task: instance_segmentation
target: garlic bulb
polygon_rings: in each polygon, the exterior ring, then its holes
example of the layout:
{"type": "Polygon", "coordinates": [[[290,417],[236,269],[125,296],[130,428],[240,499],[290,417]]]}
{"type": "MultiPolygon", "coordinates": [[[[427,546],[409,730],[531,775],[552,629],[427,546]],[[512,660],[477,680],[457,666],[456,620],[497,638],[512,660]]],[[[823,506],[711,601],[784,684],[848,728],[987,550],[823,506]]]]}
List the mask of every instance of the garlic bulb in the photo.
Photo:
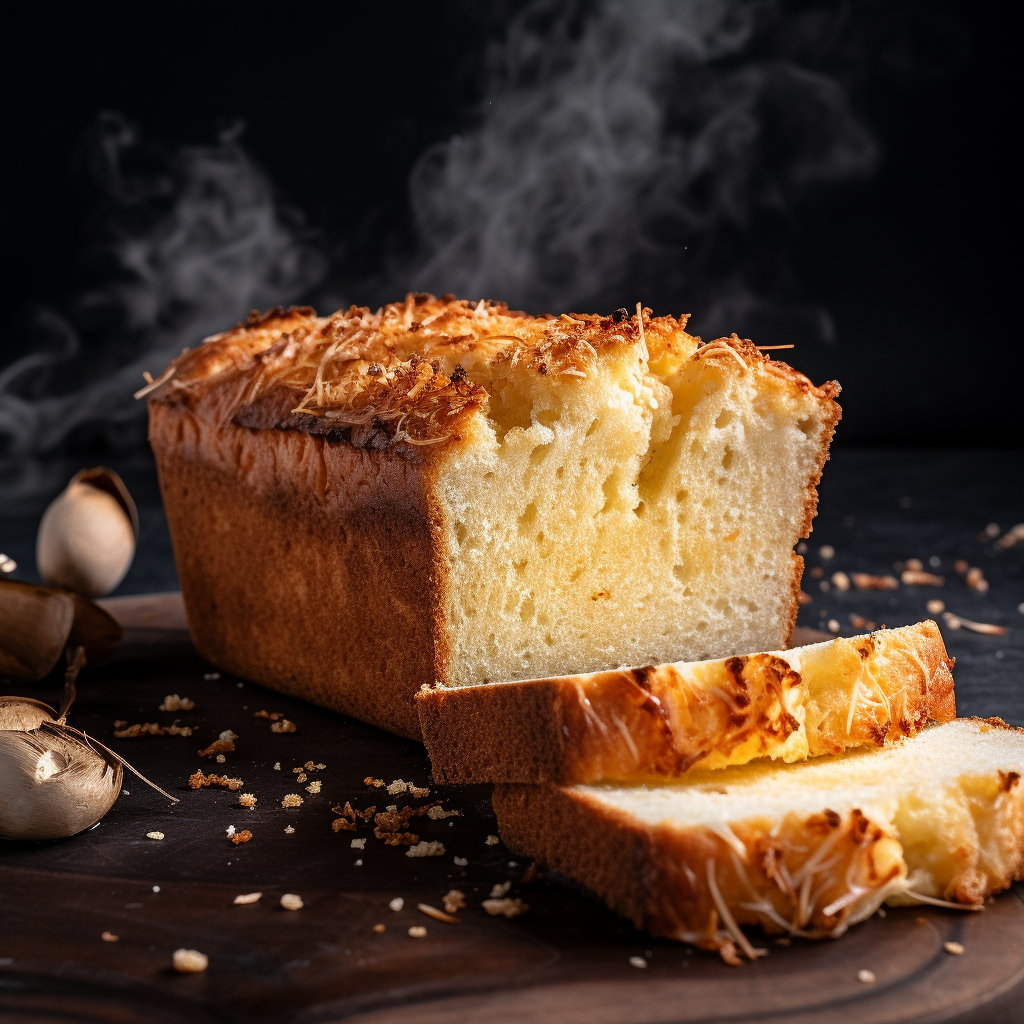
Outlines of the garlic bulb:
{"type": "Polygon", "coordinates": [[[111,470],[99,467],[79,472],[47,509],[42,518],[37,537],[36,555],[39,572],[46,583],[92,597],[109,594],[125,576],[133,560],[138,532],[138,519],[134,503],[119,476],[111,470]]]}

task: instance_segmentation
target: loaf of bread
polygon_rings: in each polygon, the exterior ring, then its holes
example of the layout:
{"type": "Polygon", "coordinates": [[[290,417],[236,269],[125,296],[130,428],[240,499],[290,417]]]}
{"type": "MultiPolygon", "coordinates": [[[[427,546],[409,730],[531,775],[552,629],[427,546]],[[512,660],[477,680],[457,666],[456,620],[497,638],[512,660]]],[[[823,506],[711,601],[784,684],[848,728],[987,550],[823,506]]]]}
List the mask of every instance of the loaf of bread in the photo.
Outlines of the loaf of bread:
{"type": "Polygon", "coordinates": [[[762,762],[696,774],[677,784],[576,786],[503,784],[495,787],[493,801],[503,842],[513,851],[568,876],[650,933],[719,950],[730,963],[759,953],[741,928],[759,924],[766,932],[814,938],[834,937],[873,913],[881,903],[947,902],[978,910],[986,897],[1024,876],[1024,732],[998,721],[960,720],[933,727],[883,750],[866,750],[785,765],[762,762]]]}
{"type": "Polygon", "coordinates": [[[376,312],[354,307],[321,319],[310,309],[274,310],[183,354],[148,389],[151,437],[192,636],[201,654],[224,669],[414,738],[420,736],[414,694],[423,684],[465,685],[783,648],[795,619],[802,565],[792,548],[810,529],[820,474],[839,413],[836,384],[819,386],[735,336],[704,344],[685,332],[685,321],[649,313],[528,317],[500,304],[411,295],[376,312]]]}
{"type": "Polygon", "coordinates": [[[584,783],[609,780],[637,781],[678,776],[692,769],[712,769],[765,757],[789,762],[863,746],[879,746],[916,733],[930,720],[944,722],[956,717],[951,666],[937,624],[929,622],[777,652],[537,680],[421,690],[417,696],[422,734],[437,783],[512,782],[584,783]]]}

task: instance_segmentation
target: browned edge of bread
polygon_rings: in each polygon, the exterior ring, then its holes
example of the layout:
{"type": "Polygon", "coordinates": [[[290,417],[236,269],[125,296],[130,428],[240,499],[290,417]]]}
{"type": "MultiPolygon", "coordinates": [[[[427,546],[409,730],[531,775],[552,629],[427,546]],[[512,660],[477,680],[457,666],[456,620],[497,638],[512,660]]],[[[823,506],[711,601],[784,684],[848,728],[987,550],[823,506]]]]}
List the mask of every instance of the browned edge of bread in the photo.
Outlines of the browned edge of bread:
{"type": "MultiPolygon", "coordinates": [[[[760,738],[762,749],[787,737],[798,725],[780,707],[781,688],[801,684],[800,676],[777,656],[760,654],[727,660],[723,689],[691,691],[671,666],[616,670],[601,673],[447,689],[441,687],[419,691],[416,698],[422,732],[437,783],[588,783],[610,778],[662,778],[678,776],[713,752],[726,756],[740,744],[760,738]],[[678,702],[680,691],[687,699],[687,729],[675,728],[667,709],[678,702]]],[[[911,653],[905,660],[905,699],[884,723],[864,706],[847,740],[819,754],[862,745],[882,746],[888,740],[916,734],[929,719],[942,722],[956,717],[950,662],[936,623],[930,621],[843,641],[868,651],[875,646],[908,648],[911,653]]]]}

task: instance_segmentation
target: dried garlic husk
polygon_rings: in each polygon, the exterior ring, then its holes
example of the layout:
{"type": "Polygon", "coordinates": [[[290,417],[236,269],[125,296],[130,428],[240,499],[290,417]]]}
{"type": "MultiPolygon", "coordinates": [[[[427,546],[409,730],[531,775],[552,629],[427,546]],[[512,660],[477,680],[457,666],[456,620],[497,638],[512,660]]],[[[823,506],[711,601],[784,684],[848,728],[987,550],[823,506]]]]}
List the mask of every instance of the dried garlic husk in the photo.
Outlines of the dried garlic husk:
{"type": "MultiPolygon", "coordinates": [[[[86,658],[81,647],[70,653],[60,713],[40,701],[19,697],[0,697],[0,837],[19,840],[45,840],[69,837],[92,826],[106,814],[119,795],[123,775],[122,766],[132,767],[101,744],[66,723],[67,712],[75,696],[75,679],[86,658]]],[[[170,799],[176,799],[153,786],[170,799]]]]}
{"type": "Polygon", "coordinates": [[[133,560],[138,533],[137,510],[123,482],[115,472],[104,467],[80,471],[44,513],[38,530],[36,554],[39,572],[46,583],[92,597],[102,596],[111,592],[125,576],[133,560]]]}

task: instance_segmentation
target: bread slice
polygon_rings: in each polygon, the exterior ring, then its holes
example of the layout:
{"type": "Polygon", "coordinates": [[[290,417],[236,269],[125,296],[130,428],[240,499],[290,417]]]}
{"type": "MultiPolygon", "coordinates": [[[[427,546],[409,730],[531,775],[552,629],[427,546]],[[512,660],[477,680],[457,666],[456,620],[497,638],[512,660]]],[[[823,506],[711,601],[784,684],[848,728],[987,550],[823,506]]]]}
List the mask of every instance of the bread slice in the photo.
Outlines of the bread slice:
{"type": "Polygon", "coordinates": [[[192,636],[200,653],[223,668],[399,732],[420,735],[413,695],[423,683],[454,686],[783,647],[795,618],[802,565],[792,546],[811,529],[819,477],[839,411],[836,384],[820,387],[735,336],[704,344],[685,332],[685,319],[636,314],[529,317],[498,304],[412,295],[375,313],[355,307],[321,319],[308,309],[272,311],[181,356],[149,389],[150,431],[192,636]]]}
{"type": "Polygon", "coordinates": [[[783,651],[688,664],[684,663],[453,689],[439,687],[422,690],[417,696],[421,728],[436,782],[447,784],[482,782],[579,783],[678,776],[692,768],[711,769],[767,756],[789,762],[915,735],[929,719],[942,722],[956,717],[951,666],[937,624],[930,622],[783,651]]]}
{"type": "Polygon", "coordinates": [[[816,938],[837,936],[884,903],[943,902],[977,909],[987,896],[1024,877],[1024,732],[997,720],[960,720],[935,726],[883,750],[860,751],[788,765],[753,764],[694,774],[692,781],[654,786],[576,786],[501,784],[492,795],[501,836],[511,851],[565,874],[650,933],[720,950],[727,960],[737,963],[737,948],[751,958],[758,953],[740,928],[759,924],[765,931],[816,938]]]}

